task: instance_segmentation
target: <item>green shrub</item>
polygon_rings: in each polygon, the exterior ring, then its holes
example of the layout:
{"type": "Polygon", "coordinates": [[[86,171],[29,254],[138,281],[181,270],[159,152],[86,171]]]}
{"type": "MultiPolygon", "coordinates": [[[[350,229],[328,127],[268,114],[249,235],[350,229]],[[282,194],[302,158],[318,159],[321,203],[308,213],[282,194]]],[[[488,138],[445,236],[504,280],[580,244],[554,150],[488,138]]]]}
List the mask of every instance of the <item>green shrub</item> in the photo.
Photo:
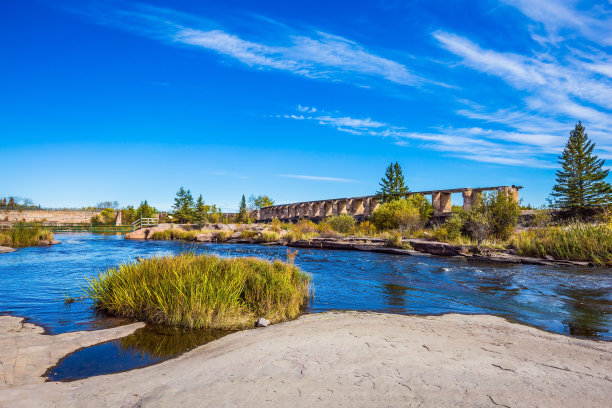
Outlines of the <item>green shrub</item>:
{"type": "Polygon", "coordinates": [[[115,212],[116,211],[111,208],[106,208],[102,210],[101,211],[99,215],[99,216],[103,224],[114,225],[116,214],[115,216],[115,212]]]}
{"type": "Polygon", "coordinates": [[[324,219],[317,226],[317,230],[321,235],[326,236],[332,236],[336,235],[336,234],[333,228],[328,221],[324,219]]]}
{"type": "Polygon", "coordinates": [[[355,227],[353,229],[353,234],[361,236],[372,236],[376,234],[376,227],[371,222],[366,220],[362,222],[355,227]]]}
{"type": "Polygon", "coordinates": [[[157,324],[198,329],[238,329],[252,327],[255,318],[264,317],[274,323],[297,317],[309,294],[309,277],[291,263],[285,263],[280,261],[270,262],[253,258],[233,258],[225,259],[212,255],[197,255],[188,253],[175,256],[157,257],[121,265],[108,270],[89,282],[86,292],[93,300],[96,309],[117,316],[135,319],[157,324]]]}
{"type": "Polygon", "coordinates": [[[534,229],[517,233],[512,237],[511,244],[517,250],[520,255],[541,257],[550,256],[556,259],[564,260],[587,261],[602,266],[612,266],[612,228],[607,225],[595,225],[580,223],[575,223],[567,226],[556,226],[534,229]]]}
{"type": "Polygon", "coordinates": [[[326,220],[334,231],[345,234],[349,233],[355,225],[355,218],[347,214],[339,214],[341,215],[332,216],[326,219],[326,220]]]}
{"type": "Polygon", "coordinates": [[[452,240],[456,239],[460,237],[464,234],[465,230],[465,216],[466,212],[462,210],[460,212],[451,214],[451,217],[446,220],[443,226],[447,233],[448,238],[452,240]]]}
{"type": "Polygon", "coordinates": [[[90,223],[93,225],[100,225],[104,224],[104,221],[102,217],[99,216],[101,215],[95,215],[90,218],[90,223]]]}
{"type": "Polygon", "coordinates": [[[306,219],[303,219],[293,226],[292,230],[300,234],[305,234],[312,233],[317,231],[317,224],[311,221],[306,219]]]}
{"type": "Polygon", "coordinates": [[[416,194],[404,199],[395,200],[381,205],[372,213],[370,220],[379,231],[399,229],[399,230],[413,232],[417,230],[422,229],[429,218],[432,211],[431,205],[422,194],[416,194]]]}
{"type": "Polygon", "coordinates": [[[502,192],[483,194],[481,198],[475,203],[472,209],[465,217],[465,228],[473,239],[477,240],[479,245],[484,239],[491,238],[502,240],[507,240],[510,236],[518,221],[520,214],[520,209],[519,204],[514,202],[511,196],[502,192]]]}

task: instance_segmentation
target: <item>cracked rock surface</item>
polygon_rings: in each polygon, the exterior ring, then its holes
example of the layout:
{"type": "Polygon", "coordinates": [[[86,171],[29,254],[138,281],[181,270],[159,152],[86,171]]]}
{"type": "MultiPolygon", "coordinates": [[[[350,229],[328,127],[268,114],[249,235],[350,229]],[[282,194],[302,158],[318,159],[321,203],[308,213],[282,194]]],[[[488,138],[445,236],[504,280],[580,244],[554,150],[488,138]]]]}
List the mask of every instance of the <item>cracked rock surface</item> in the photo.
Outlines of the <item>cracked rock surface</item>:
{"type": "Polygon", "coordinates": [[[23,318],[12,316],[0,316],[0,407],[3,407],[2,396],[6,387],[22,385],[32,383],[42,383],[47,379],[43,376],[47,369],[53,366],[63,357],[81,348],[93,345],[129,335],[139,328],[144,327],[144,323],[136,323],[103,330],[73,332],[54,335],[45,335],[43,328],[34,324],[25,322],[23,318]]]}
{"type": "Polygon", "coordinates": [[[609,407],[612,399],[612,343],[576,339],[509,322],[500,317],[480,315],[409,316],[355,312],[333,313],[304,315],[297,320],[260,329],[237,332],[197,348],[175,359],[141,369],[66,383],[25,384],[0,390],[0,406],[160,407],[275,406],[309,407],[316,406],[338,406],[505,407],[537,406],[542,407],[576,406],[609,407]]]}

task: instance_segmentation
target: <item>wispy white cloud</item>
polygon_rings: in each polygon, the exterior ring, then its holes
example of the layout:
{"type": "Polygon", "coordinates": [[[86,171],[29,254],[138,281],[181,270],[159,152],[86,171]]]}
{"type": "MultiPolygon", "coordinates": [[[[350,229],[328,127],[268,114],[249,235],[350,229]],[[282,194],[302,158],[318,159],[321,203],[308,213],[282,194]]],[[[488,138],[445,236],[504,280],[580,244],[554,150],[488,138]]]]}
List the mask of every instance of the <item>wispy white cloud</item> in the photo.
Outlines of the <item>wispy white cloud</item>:
{"type": "Polygon", "coordinates": [[[308,175],[286,174],[280,174],[279,177],[291,178],[296,179],[316,181],[336,182],[351,183],[357,182],[357,180],[350,179],[346,178],[331,177],[319,176],[308,175]]]}
{"type": "Polygon", "coordinates": [[[340,131],[356,135],[391,139],[397,146],[417,146],[421,148],[443,152],[448,155],[474,161],[511,165],[518,165],[536,167],[551,167],[550,155],[559,153],[559,143],[563,142],[556,135],[543,131],[539,133],[490,129],[478,127],[460,128],[448,126],[432,128],[429,132],[415,132],[401,126],[393,125],[373,120],[369,118],[352,118],[347,116],[327,113],[317,108],[317,114],[306,114],[295,115],[291,114],[277,115],[277,117],[295,120],[311,121],[320,125],[333,127],[340,131]]]}
{"type": "Polygon", "coordinates": [[[608,65],[599,53],[556,51],[547,50],[527,56],[518,54],[485,49],[465,37],[442,31],[437,31],[432,34],[443,48],[461,58],[462,64],[471,69],[499,78],[518,91],[523,98],[524,105],[507,108],[489,108],[473,105],[458,109],[457,113],[465,117],[519,130],[545,145],[553,143],[557,146],[561,146],[569,128],[579,120],[586,122],[589,133],[605,148],[612,144],[612,140],[608,130],[612,127],[612,78],[607,76],[608,65]]]}
{"type": "Polygon", "coordinates": [[[230,28],[223,26],[218,22],[168,9],[139,4],[131,7],[98,10],[88,14],[104,24],[112,24],[167,43],[187,45],[214,52],[229,60],[237,61],[251,68],[263,70],[278,70],[309,78],[350,82],[358,86],[372,86],[373,79],[395,84],[411,86],[420,86],[426,81],[414,73],[405,64],[383,56],[361,44],[341,36],[334,35],[321,31],[295,28],[261,16],[251,16],[258,21],[250,27],[251,35],[240,34],[230,28]]]}
{"type": "Polygon", "coordinates": [[[573,39],[574,35],[568,35],[576,32],[590,40],[601,44],[612,45],[612,14],[609,1],[607,5],[602,5],[589,8],[585,8],[578,1],[572,0],[502,0],[502,2],[516,8],[533,21],[540,24],[544,30],[534,30],[532,37],[539,42],[549,42],[556,44],[569,37],[573,39]]]}
{"type": "Polygon", "coordinates": [[[421,82],[418,77],[410,72],[406,66],[397,62],[374,54],[358,44],[345,38],[321,32],[312,33],[308,35],[291,35],[273,43],[254,42],[221,30],[202,30],[186,28],[178,31],[174,37],[175,41],[211,50],[255,68],[281,70],[311,78],[340,79],[347,74],[352,74],[382,78],[401,85],[416,85],[421,82]]]}

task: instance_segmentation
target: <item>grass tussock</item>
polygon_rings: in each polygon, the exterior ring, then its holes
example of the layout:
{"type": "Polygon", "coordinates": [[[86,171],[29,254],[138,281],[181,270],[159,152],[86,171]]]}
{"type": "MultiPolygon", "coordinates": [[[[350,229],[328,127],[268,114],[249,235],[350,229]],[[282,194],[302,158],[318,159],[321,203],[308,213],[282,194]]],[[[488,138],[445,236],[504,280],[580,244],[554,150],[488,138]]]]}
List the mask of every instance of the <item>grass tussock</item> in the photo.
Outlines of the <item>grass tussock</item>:
{"type": "Polygon", "coordinates": [[[0,230],[0,246],[7,246],[16,248],[21,247],[37,246],[40,240],[46,240],[50,241],[53,240],[54,236],[52,232],[38,227],[33,227],[27,226],[21,223],[17,223],[7,230],[0,230]]]}
{"type": "Polygon", "coordinates": [[[211,231],[203,230],[192,230],[188,231],[181,229],[175,228],[172,228],[161,231],[156,231],[152,234],[151,239],[156,240],[184,240],[193,241],[196,239],[197,235],[206,233],[211,231]]]}
{"type": "Polygon", "coordinates": [[[575,223],[565,226],[554,226],[526,231],[515,234],[510,241],[511,246],[515,248],[520,255],[542,257],[551,256],[556,259],[563,260],[588,261],[600,266],[612,266],[612,228],[607,225],[596,225],[581,223],[575,223]]]}
{"type": "Polygon", "coordinates": [[[224,242],[228,240],[233,234],[233,232],[231,231],[226,231],[222,230],[224,231],[219,231],[214,234],[215,240],[217,242],[224,242]]]}
{"type": "Polygon", "coordinates": [[[399,232],[394,232],[389,234],[388,238],[386,240],[385,244],[387,247],[396,248],[403,248],[403,241],[402,243],[403,238],[402,234],[399,232]]]}
{"type": "Polygon", "coordinates": [[[261,242],[275,242],[279,240],[281,235],[277,232],[273,231],[263,231],[259,240],[261,242]]]}
{"type": "Polygon", "coordinates": [[[259,317],[265,317],[274,323],[297,317],[309,294],[309,277],[298,269],[291,261],[287,263],[279,261],[270,262],[254,258],[237,258],[225,259],[212,255],[198,255],[186,253],[176,256],[157,257],[125,264],[108,270],[89,282],[86,292],[93,300],[96,308],[116,316],[132,318],[157,324],[196,329],[238,329],[252,327],[254,320],[259,317]]]}

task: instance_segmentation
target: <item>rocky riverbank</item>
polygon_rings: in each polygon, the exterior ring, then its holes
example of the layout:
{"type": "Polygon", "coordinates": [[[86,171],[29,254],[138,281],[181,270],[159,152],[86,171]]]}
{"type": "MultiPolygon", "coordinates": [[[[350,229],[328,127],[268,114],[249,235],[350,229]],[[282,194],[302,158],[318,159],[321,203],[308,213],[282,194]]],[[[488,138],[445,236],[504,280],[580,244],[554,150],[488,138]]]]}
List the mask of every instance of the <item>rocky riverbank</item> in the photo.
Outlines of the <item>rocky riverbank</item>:
{"type": "MultiPolygon", "coordinates": [[[[563,406],[607,407],[612,397],[612,343],[583,340],[549,333],[492,316],[477,315],[410,316],[354,312],[336,313],[304,315],[297,320],[264,328],[237,332],[197,348],[177,358],[150,367],[66,383],[50,382],[42,383],[38,373],[33,373],[18,385],[0,386],[0,406],[21,407],[41,406],[52,407],[148,406],[153,407],[180,406],[186,407],[217,406],[291,406],[295,407],[330,406],[419,406],[423,407],[524,406],[556,407],[563,406]]],[[[22,330],[18,332],[8,332],[1,340],[5,351],[2,358],[4,368],[15,363],[5,355],[16,356],[15,346],[30,342],[29,337],[43,337],[36,333],[29,335],[22,330]]],[[[34,366],[48,360],[45,349],[27,356],[34,366]]]]}
{"type": "Polygon", "coordinates": [[[81,348],[91,346],[106,341],[126,336],[139,328],[144,327],[144,323],[136,323],[103,330],[74,332],[55,335],[47,335],[42,327],[31,323],[25,322],[23,318],[11,316],[0,316],[0,395],[4,392],[3,388],[25,384],[40,383],[45,381],[44,374],[48,368],[54,365],[63,357],[81,348]]]}
{"type": "MultiPolygon", "coordinates": [[[[411,256],[428,255],[456,257],[474,261],[540,265],[547,266],[557,265],[566,266],[593,266],[589,262],[558,260],[551,257],[543,258],[520,256],[513,250],[493,250],[484,248],[478,249],[467,246],[460,246],[442,242],[420,239],[403,239],[402,243],[406,248],[389,247],[386,239],[370,237],[344,236],[318,237],[294,240],[289,239],[287,231],[272,231],[268,225],[262,224],[241,225],[237,224],[205,224],[197,227],[204,232],[196,234],[189,238],[195,242],[276,245],[282,245],[290,247],[303,248],[349,250],[375,252],[411,256]],[[271,241],[264,238],[268,234],[275,234],[278,238],[271,241]],[[244,233],[248,231],[253,233],[244,233]]],[[[166,224],[142,229],[126,234],[125,239],[153,239],[153,235],[157,232],[162,232],[173,228],[188,231],[194,231],[195,226],[166,224]]]]}

